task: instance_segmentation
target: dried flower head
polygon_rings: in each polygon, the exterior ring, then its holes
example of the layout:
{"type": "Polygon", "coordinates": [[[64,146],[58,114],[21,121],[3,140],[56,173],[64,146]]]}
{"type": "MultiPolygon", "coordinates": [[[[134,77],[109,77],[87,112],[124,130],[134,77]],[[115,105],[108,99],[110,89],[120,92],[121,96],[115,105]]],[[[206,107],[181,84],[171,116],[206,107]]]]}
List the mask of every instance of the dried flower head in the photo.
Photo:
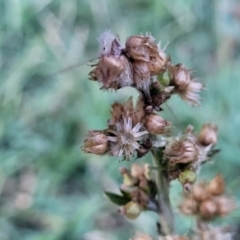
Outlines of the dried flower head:
{"type": "Polygon", "coordinates": [[[125,159],[129,160],[134,153],[140,148],[142,143],[148,138],[148,132],[144,128],[143,124],[141,123],[143,115],[141,107],[142,107],[141,103],[139,100],[135,110],[133,106],[132,99],[131,97],[124,105],[117,103],[113,104],[111,114],[112,112],[112,118],[108,121],[109,128],[107,131],[109,134],[108,139],[110,143],[111,149],[110,154],[114,156],[123,157],[125,159]]]}
{"type": "Polygon", "coordinates": [[[127,52],[127,53],[132,59],[146,62],[150,62],[151,61],[150,56],[155,53],[158,53],[158,49],[156,44],[155,43],[155,39],[150,35],[146,35],[148,36],[133,36],[129,37],[126,41],[125,48],[127,52]]]}
{"type": "Polygon", "coordinates": [[[82,150],[88,153],[92,153],[98,155],[102,155],[107,152],[108,148],[108,140],[106,134],[101,131],[89,131],[86,139],[82,148],[82,150]]]}
{"type": "Polygon", "coordinates": [[[200,215],[203,219],[211,219],[217,215],[218,211],[218,206],[215,201],[211,199],[206,199],[208,200],[203,201],[200,205],[199,209],[200,215]]]}
{"type": "Polygon", "coordinates": [[[203,125],[199,135],[198,137],[198,141],[203,145],[206,146],[211,145],[215,145],[217,142],[217,131],[218,129],[216,125],[214,124],[208,123],[203,125]]]}
{"type": "Polygon", "coordinates": [[[217,175],[210,183],[202,182],[194,185],[191,193],[185,194],[185,198],[180,206],[180,210],[185,214],[191,214],[191,212],[198,216],[202,221],[211,220],[216,217],[220,217],[224,216],[228,214],[236,208],[235,200],[231,197],[223,195],[224,193],[224,185],[223,178],[217,175]],[[217,186],[217,181],[221,184],[219,185],[221,191],[215,189],[217,186]]]}
{"type": "Polygon", "coordinates": [[[177,90],[181,91],[185,89],[191,81],[191,78],[189,70],[187,70],[182,64],[178,64],[174,66],[172,65],[169,66],[169,71],[170,75],[171,83],[172,84],[176,87],[177,90]]]}
{"type": "Polygon", "coordinates": [[[199,150],[196,144],[192,141],[188,139],[184,140],[185,139],[174,139],[174,140],[168,143],[164,151],[164,157],[165,159],[169,159],[170,164],[187,163],[191,163],[197,160],[199,154],[199,150]]]}
{"type": "Polygon", "coordinates": [[[145,125],[146,130],[150,133],[155,135],[160,134],[169,134],[170,130],[171,124],[169,121],[165,120],[158,115],[156,114],[150,114],[146,116],[146,121],[144,127],[145,125]]]}
{"type": "Polygon", "coordinates": [[[200,99],[199,93],[203,88],[203,84],[199,82],[193,81],[191,81],[183,91],[179,92],[180,97],[185,101],[191,105],[196,106],[200,106],[200,102],[201,98],[200,99]]]}
{"type": "Polygon", "coordinates": [[[192,196],[195,200],[200,202],[206,200],[210,197],[210,193],[208,191],[208,187],[206,183],[204,182],[196,184],[193,187],[192,192],[192,196]]]}
{"type": "Polygon", "coordinates": [[[117,122],[121,121],[123,117],[131,117],[133,125],[136,125],[137,123],[141,123],[144,121],[145,115],[144,108],[144,104],[140,96],[137,101],[135,108],[134,106],[132,97],[131,97],[123,104],[119,104],[121,103],[116,102],[112,105],[112,109],[111,112],[112,118],[108,121],[108,125],[110,128],[116,124],[117,122]]]}
{"type": "Polygon", "coordinates": [[[123,119],[115,124],[115,129],[109,129],[106,131],[112,135],[107,137],[109,142],[110,142],[111,150],[110,154],[114,156],[122,157],[123,155],[124,159],[129,160],[136,150],[140,148],[140,142],[148,138],[148,133],[147,131],[143,129],[143,124],[139,123],[134,126],[133,126],[131,117],[123,117],[123,119]]]}
{"type": "Polygon", "coordinates": [[[179,207],[179,208],[183,214],[187,215],[191,215],[196,214],[198,209],[198,205],[197,201],[193,200],[195,199],[190,198],[186,198],[179,207]]]}
{"type": "Polygon", "coordinates": [[[101,57],[99,61],[96,65],[96,66],[89,74],[91,80],[97,81],[102,84],[102,89],[109,89],[111,88],[116,90],[123,87],[132,85],[133,84],[133,80],[131,64],[128,60],[123,54],[118,57],[111,55],[109,56],[105,56],[101,57]]]}
{"type": "Polygon", "coordinates": [[[208,185],[208,192],[212,195],[218,196],[219,195],[223,194],[225,189],[225,183],[223,177],[219,174],[217,175],[212,179],[208,185]]]}
{"type": "Polygon", "coordinates": [[[150,57],[151,59],[151,60],[148,64],[148,69],[150,73],[150,75],[151,77],[156,76],[164,72],[165,72],[166,68],[165,67],[167,59],[162,59],[159,54],[155,54],[150,57]]]}
{"type": "Polygon", "coordinates": [[[170,76],[171,80],[171,84],[175,87],[174,90],[182,99],[191,105],[198,106],[200,105],[200,102],[201,98],[199,97],[199,93],[203,88],[203,84],[192,79],[191,80],[191,75],[189,70],[185,68],[182,64],[178,64],[175,66],[169,65],[168,69],[170,76]]]}
{"type": "Polygon", "coordinates": [[[198,174],[199,174],[202,164],[210,159],[209,154],[212,150],[213,145],[202,145],[199,141],[197,136],[193,132],[193,126],[189,125],[183,134],[176,137],[169,138],[165,138],[165,143],[164,155],[164,159],[168,164],[168,175],[169,179],[174,179],[178,178],[182,184],[185,190],[190,190],[193,183],[192,180],[196,180],[198,174]],[[186,170],[186,174],[184,173],[186,170]]]}

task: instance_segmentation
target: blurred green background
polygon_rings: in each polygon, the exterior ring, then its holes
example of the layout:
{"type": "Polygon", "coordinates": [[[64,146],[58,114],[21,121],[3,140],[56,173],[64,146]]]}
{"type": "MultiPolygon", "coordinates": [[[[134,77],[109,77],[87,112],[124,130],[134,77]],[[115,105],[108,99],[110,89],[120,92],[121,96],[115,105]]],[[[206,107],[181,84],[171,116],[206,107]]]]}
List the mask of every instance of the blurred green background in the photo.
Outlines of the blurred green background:
{"type": "MultiPolygon", "coordinates": [[[[149,32],[165,46],[168,42],[167,53],[171,55],[173,63],[183,63],[187,67],[195,70],[195,75],[206,85],[206,89],[202,94],[203,102],[201,108],[192,108],[177,97],[173,97],[168,104],[174,115],[165,106],[162,115],[174,123],[176,133],[180,132],[189,124],[194,125],[197,132],[203,122],[215,122],[219,127],[219,145],[221,151],[215,159],[201,170],[201,178],[209,179],[219,172],[223,174],[227,182],[229,193],[234,194],[240,201],[240,96],[240,2],[236,0],[97,0],[0,0],[0,228],[0,240],[104,240],[129,239],[136,230],[156,235],[155,223],[157,218],[153,213],[144,213],[135,221],[129,221],[117,214],[117,208],[109,202],[102,194],[103,189],[117,191],[117,186],[122,182],[118,170],[120,166],[130,166],[125,162],[120,162],[116,159],[107,157],[98,157],[82,153],[80,147],[88,130],[105,128],[109,114],[110,104],[116,100],[123,101],[133,94],[136,99],[138,93],[128,87],[117,92],[101,92],[97,83],[88,81],[88,73],[91,68],[86,64],[89,60],[98,56],[98,45],[96,39],[102,32],[108,29],[119,36],[123,43],[128,36],[149,32]],[[58,75],[48,75],[76,63],[84,63],[82,66],[58,75]]],[[[177,204],[181,198],[181,188],[178,182],[173,182],[171,191],[178,232],[185,233],[193,224],[192,218],[183,218],[179,215],[177,204]]],[[[225,220],[219,221],[239,224],[240,213],[237,211],[225,220]]],[[[149,154],[138,162],[151,161],[149,154]]]]}

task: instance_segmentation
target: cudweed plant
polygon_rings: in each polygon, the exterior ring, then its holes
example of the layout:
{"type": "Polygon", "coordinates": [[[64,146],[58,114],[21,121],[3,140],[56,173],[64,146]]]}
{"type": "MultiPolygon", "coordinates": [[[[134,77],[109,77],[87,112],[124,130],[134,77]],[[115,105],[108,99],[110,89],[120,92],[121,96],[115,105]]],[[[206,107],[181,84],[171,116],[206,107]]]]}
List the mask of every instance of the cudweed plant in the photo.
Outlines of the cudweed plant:
{"type": "MultiPolygon", "coordinates": [[[[162,104],[167,102],[174,94],[179,95],[181,99],[194,106],[200,106],[199,92],[204,88],[203,84],[192,77],[192,72],[181,64],[174,65],[160,44],[156,44],[155,40],[151,34],[136,36],[131,36],[126,40],[125,45],[121,45],[120,40],[108,30],[99,37],[100,53],[99,61],[93,65],[94,69],[89,73],[89,79],[100,83],[101,89],[106,90],[112,89],[117,90],[129,86],[134,88],[140,93],[135,106],[131,97],[124,103],[114,102],[111,107],[111,116],[107,123],[107,128],[103,130],[94,130],[89,132],[82,148],[84,152],[100,155],[114,156],[119,159],[129,161],[135,158],[140,158],[150,152],[153,160],[152,165],[146,164],[142,166],[134,163],[130,169],[123,167],[119,170],[124,182],[120,187],[121,194],[105,192],[108,198],[119,207],[119,213],[130,219],[135,219],[144,211],[153,211],[160,216],[158,226],[159,239],[164,240],[228,240],[233,237],[228,228],[214,227],[209,223],[216,218],[225,216],[236,207],[234,199],[225,194],[225,184],[222,176],[218,175],[209,182],[195,183],[200,172],[202,164],[206,163],[218,150],[214,148],[217,142],[217,126],[211,123],[205,123],[199,133],[194,133],[193,128],[190,124],[184,132],[176,136],[171,135],[172,122],[162,118],[158,113],[162,110],[162,104]],[[170,184],[175,179],[179,180],[183,187],[183,198],[179,208],[182,213],[188,215],[194,215],[196,222],[196,226],[192,234],[181,236],[176,235],[174,227],[174,216],[169,196],[170,184]]],[[[131,240],[153,240],[150,236],[143,234],[137,234],[131,240]]]]}

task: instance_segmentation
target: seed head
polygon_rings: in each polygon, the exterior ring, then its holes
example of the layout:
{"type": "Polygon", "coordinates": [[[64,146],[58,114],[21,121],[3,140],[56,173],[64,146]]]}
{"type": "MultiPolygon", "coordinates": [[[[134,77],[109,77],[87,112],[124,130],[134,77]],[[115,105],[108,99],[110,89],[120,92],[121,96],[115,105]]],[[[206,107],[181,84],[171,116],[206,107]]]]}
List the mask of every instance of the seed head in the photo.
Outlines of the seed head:
{"type": "Polygon", "coordinates": [[[171,124],[169,121],[165,120],[158,115],[156,114],[150,114],[146,116],[146,121],[144,127],[145,125],[146,130],[150,133],[155,135],[158,134],[168,134],[171,124]]]}
{"type": "Polygon", "coordinates": [[[206,200],[210,197],[210,195],[208,191],[207,186],[205,183],[200,183],[193,185],[192,193],[193,197],[195,200],[200,202],[206,200]]]}
{"type": "Polygon", "coordinates": [[[86,139],[82,148],[82,150],[88,153],[94,153],[92,154],[102,155],[107,152],[108,148],[108,140],[106,135],[101,131],[89,131],[86,139]]]}
{"type": "Polygon", "coordinates": [[[166,68],[165,67],[167,59],[163,58],[161,58],[159,54],[154,54],[149,58],[151,59],[149,63],[148,64],[148,69],[150,73],[151,78],[152,76],[156,76],[164,72],[165,72],[166,68]]]}
{"type": "Polygon", "coordinates": [[[200,102],[201,98],[199,97],[199,93],[203,88],[203,84],[199,82],[195,81],[191,79],[191,75],[189,70],[185,68],[182,64],[178,64],[175,66],[169,65],[168,68],[171,80],[171,84],[175,87],[174,91],[185,101],[191,105],[198,106],[200,105],[200,102]]]}
{"type": "Polygon", "coordinates": [[[218,206],[216,202],[210,199],[206,199],[208,200],[203,201],[200,206],[200,216],[204,219],[211,219],[217,215],[218,210],[218,206]]]}
{"type": "Polygon", "coordinates": [[[90,72],[90,78],[99,82],[102,83],[104,88],[112,88],[117,89],[118,85],[117,79],[118,79],[123,71],[124,67],[122,63],[118,57],[112,56],[105,56],[101,58],[96,67],[93,71],[90,72]]]}
{"type": "Polygon", "coordinates": [[[183,202],[179,207],[180,210],[183,214],[190,215],[197,213],[198,208],[198,204],[194,199],[190,198],[186,198],[183,202]]]}
{"type": "Polygon", "coordinates": [[[144,140],[148,137],[148,132],[144,130],[143,131],[143,126],[140,122],[134,126],[132,124],[132,118],[130,117],[124,117],[123,119],[115,124],[116,129],[115,130],[109,129],[106,131],[112,135],[107,137],[110,143],[111,149],[110,155],[121,157],[123,156],[125,160],[130,160],[131,156],[134,155],[135,151],[140,148],[140,146],[139,142],[143,141],[144,140]]]}
{"type": "Polygon", "coordinates": [[[191,81],[191,78],[189,70],[187,70],[182,64],[178,64],[174,66],[169,66],[169,70],[170,74],[171,82],[179,91],[182,91],[186,89],[188,85],[191,81]]]}
{"type": "Polygon", "coordinates": [[[193,142],[187,139],[185,140],[179,139],[181,140],[176,139],[166,145],[166,147],[164,151],[164,158],[169,160],[172,165],[180,163],[191,163],[195,161],[198,157],[199,151],[196,144],[193,142]]]}
{"type": "Polygon", "coordinates": [[[225,183],[223,177],[219,174],[217,175],[212,179],[208,185],[208,190],[211,195],[213,195],[217,196],[223,194],[225,189],[225,183]]]}
{"type": "Polygon", "coordinates": [[[127,53],[132,59],[140,61],[149,62],[151,61],[150,56],[154,53],[158,53],[158,49],[156,43],[155,45],[155,40],[151,35],[149,36],[133,36],[129,37],[126,41],[126,49],[127,53]]]}
{"type": "Polygon", "coordinates": [[[108,123],[109,129],[106,131],[109,133],[108,140],[109,140],[111,149],[110,154],[114,156],[123,157],[128,160],[129,160],[132,155],[140,149],[142,148],[142,145],[147,138],[148,140],[148,133],[145,129],[142,123],[144,116],[143,105],[140,98],[135,109],[133,105],[132,98],[130,98],[125,104],[115,103],[112,106],[112,112],[111,110],[112,117],[108,123]]]}
{"type": "Polygon", "coordinates": [[[180,206],[180,210],[185,214],[191,214],[192,212],[196,215],[199,216],[202,221],[207,221],[211,220],[216,217],[222,217],[226,215],[232,211],[236,208],[236,204],[235,200],[231,197],[223,195],[224,189],[223,180],[220,175],[213,179],[210,183],[203,182],[193,185],[192,193],[185,193],[185,199],[180,206]],[[215,189],[218,181],[220,185],[221,191],[215,189]]]}
{"type": "Polygon", "coordinates": [[[114,127],[115,124],[120,121],[125,117],[125,118],[130,117],[132,118],[132,124],[135,125],[138,123],[142,123],[145,117],[145,113],[143,108],[144,106],[144,104],[140,97],[139,96],[135,109],[132,98],[131,96],[124,104],[119,104],[121,103],[116,102],[112,105],[112,109],[111,112],[112,118],[108,121],[108,125],[110,128],[114,127]]]}
{"type": "Polygon", "coordinates": [[[109,56],[105,56],[101,57],[95,68],[89,73],[90,79],[93,80],[97,81],[102,84],[102,89],[107,89],[112,88],[116,90],[122,87],[128,86],[132,85],[133,81],[132,71],[131,66],[127,58],[123,55],[121,55],[118,57],[111,55],[109,56]]]}
{"type": "Polygon", "coordinates": [[[180,91],[179,92],[180,97],[185,101],[191,105],[196,106],[200,106],[200,102],[201,98],[200,99],[199,93],[203,88],[203,84],[199,82],[193,81],[191,81],[184,90],[180,91]]]}
{"type": "Polygon", "coordinates": [[[215,145],[217,142],[217,131],[218,129],[216,125],[209,123],[205,124],[204,124],[200,133],[198,137],[198,141],[203,145],[206,146],[211,145],[215,145]]]}

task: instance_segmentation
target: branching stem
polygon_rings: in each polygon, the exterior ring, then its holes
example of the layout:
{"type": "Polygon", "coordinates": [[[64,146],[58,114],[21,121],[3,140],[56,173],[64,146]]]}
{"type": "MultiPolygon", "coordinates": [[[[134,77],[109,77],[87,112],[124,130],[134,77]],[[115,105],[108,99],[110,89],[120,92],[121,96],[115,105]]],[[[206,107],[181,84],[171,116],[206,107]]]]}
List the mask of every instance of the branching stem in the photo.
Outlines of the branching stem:
{"type": "Polygon", "coordinates": [[[155,150],[157,151],[152,150],[152,154],[154,166],[156,166],[158,170],[155,170],[155,174],[157,187],[158,189],[157,196],[158,206],[159,204],[158,212],[160,220],[161,230],[161,234],[166,236],[172,234],[174,231],[174,217],[171,206],[169,195],[169,181],[167,177],[166,170],[164,170],[164,168],[162,164],[162,151],[160,150],[155,150]]]}

